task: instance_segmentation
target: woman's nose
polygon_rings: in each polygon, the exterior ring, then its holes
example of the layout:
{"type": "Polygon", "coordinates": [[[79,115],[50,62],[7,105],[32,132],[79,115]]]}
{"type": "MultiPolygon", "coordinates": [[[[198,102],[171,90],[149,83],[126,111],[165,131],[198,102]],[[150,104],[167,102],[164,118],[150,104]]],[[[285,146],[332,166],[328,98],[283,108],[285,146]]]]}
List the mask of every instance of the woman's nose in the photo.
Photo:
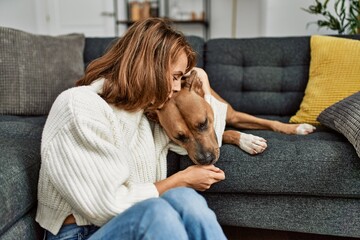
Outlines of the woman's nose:
{"type": "Polygon", "coordinates": [[[175,92],[177,92],[181,90],[181,80],[174,80],[173,82],[173,86],[172,90],[175,92]]]}

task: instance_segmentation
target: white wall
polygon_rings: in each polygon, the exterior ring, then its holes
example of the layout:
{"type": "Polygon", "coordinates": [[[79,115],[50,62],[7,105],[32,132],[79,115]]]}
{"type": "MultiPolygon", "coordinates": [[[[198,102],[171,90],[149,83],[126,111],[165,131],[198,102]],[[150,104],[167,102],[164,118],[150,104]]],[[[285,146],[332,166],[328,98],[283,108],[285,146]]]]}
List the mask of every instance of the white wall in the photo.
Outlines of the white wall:
{"type": "MultiPolygon", "coordinates": [[[[320,17],[308,13],[301,9],[304,8],[308,8],[309,5],[313,5],[315,1],[313,0],[262,0],[264,9],[264,18],[262,24],[263,28],[262,36],[290,36],[303,35],[322,34],[334,32],[327,30],[323,29],[319,29],[316,24],[311,24],[307,27],[308,23],[317,21],[320,17]]],[[[332,6],[331,0],[328,7],[332,6]]]]}
{"type": "Polygon", "coordinates": [[[31,32],[37,32],[38,28],[37,27],[35,0],[0,0],[0,26],[3,26],[15,28],[26,31],[31,32]]]}
{"type": "MultiPolygon", "coordinates": [[[[210,38],[231,37],[237,37],[241,38],[265,36],[291,36],[330,33],[334,32],[323,30],[319,31],[316,25],[311,25],[307,28],[307,23],[317,20],[317,17],[305,12],[301,8],[306,8],[315,1],[313,0],[236,0],[236,6],[235,16],[233,16],[233,0],[211,0],[210,38]]],[[[44,0],[0,0],[0,26],[4,26],[11,27],[30,32],[44,34],[50,33],[48,21],[46,1],[44,0]]],[[[180,30],[184,31],[186,34],[190,34],[202,36],[201,26],[178,26],[180,30]]],[[[181,4],[192,4],[189,1],[181,0],[181,4]]],[[[123,26],[120,30],[120,35],[125,29],[123,26]]],[[[79,9],[79,15],[85,9],[79,9]]],[[[123,11],[123,6],[119,6],[123,11]]]]}

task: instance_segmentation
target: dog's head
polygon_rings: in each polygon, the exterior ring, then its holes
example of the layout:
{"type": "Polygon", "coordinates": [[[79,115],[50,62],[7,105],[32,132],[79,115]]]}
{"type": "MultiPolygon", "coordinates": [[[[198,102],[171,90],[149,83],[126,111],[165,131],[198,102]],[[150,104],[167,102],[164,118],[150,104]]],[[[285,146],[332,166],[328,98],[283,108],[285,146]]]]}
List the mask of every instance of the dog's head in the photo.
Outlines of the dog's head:
{"type": "Polygon", "coordinates": [[[160,124],[164,129],[171,140],[186,149],[190,158],[195,164],[206,165],[215,163],[219,157],[219,147],[214,128],[214,114],[212,109],[208,102],[204,100],[204,95],[201,82],[197,76],[194,70],[189,76],[182,79],[182,90],[173,94],[172,98],[160,109],[156,111],[157,117],[160,124]]]}

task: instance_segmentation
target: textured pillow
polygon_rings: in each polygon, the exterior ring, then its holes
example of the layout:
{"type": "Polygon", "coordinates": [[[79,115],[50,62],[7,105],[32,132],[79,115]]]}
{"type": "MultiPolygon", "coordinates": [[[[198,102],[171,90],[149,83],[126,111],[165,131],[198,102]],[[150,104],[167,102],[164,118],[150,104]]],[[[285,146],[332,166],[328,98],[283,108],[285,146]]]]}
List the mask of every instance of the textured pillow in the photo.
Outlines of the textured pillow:
{"type": "Polygon", "coordinates": [[[322,124],[330,128],[339,132],[344,135],[355,148],[359,157],[360,157],[360,92],[358,92],[342,100],[327,108],[318,116],[317,120],[322,124]]]}
{"type": "Polygon", "coordinates": [[[84,72],[83,53],[85,42],[85,37],[81,34],[73,34],[58,36],[48,36],[32,34],[10,28],[0,27],[0,114],[29,115],[42,115],[48,113],[53,102],[59,93],[68,88],[74,86],[76,80],[80,78],[84,72]]]}
{"type": "Polygon", "coordinates": [[[311,55],[309,79],[301,105],[295,116],[291,117],[290,122],[295,123],[302,123],[319,124],[316,118],[325,108],[360,90],[360,41],[356,40],[335,37],[323,36],[311,36],[311,55]]]}

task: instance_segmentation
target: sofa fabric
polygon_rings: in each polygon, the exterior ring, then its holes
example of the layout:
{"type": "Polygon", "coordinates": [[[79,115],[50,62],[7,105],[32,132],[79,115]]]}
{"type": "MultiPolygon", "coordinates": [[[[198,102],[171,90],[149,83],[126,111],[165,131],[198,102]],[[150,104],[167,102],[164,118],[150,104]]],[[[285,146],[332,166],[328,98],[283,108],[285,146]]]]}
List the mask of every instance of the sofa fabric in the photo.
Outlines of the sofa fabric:
{"type": "Polygon", "coordinates": [[[360,91],[330,106],[320,113],[317,119],[324,125],[344,135],[348,140],[354,147],[359,157],[360,157],[360,91]]]}
{"type": "Polygon", "coordinates": [[[325,108],[360,90],[360,69],[358,63],[360,56],[360,41],[356,40],[329,36],[312,36],[310,41],[311,57],[308,83],[305,91],[305,95],[297,112],[290,120],[291,123],[307,123],[315,125],[320,123],[315,119],[325,108]]]}
{"type": "MultiPolygon", "coordinates": [[[[235,146],[224,144],[221,148],[220,160],[215,164],[225,171],[226,179],[202,193],[217,216],[220,223],[224,225],[269,229],[352,237],[360,237],[360,160],[353,146],[344,135],[326,126],[319,126],[314,133],[306,136],[286,135],[269,131],[248,130],[243,132],[254,134],[266,138],[268,147],[264,153],[254,156],[249,155],[235,146]]],[[[192,36],[187,38],[198,54],[198,67],[204,67],[208,73],[211,86],[223,97],[232,104],[235,109],[269,119],[287,122],[300,106],[308,80],[310,59],[310,37],[291,37],[236,39],[213,39],[205,42],[202,38],[192,36]]],[[[0,240],[17,239],[41,239],[42,231],[34,219],[37,202],[37,184],[40,165],[40,146],[42,129],[46,120],[46,114],[38,115],[35,111],[26,115],[12,113],[0,115],[0,199],[3,203],[0,208],[2,218],[0,222],[0,240]]],[[[84,68],[93,60],[102,55],[117,38],[86,38],[84,50],[81,57],[84,68]]],[[[168,157],[168,176],[192,164],[188,157],[169,152],[168,157]]],[[[4,84],[10,76],[0,75],[0,84],[4,84]]],[[[360,35],[354,36],[341,36],[360,39],[360,35]]],[[[0,50],[0,60],[5,52],[0,50]]]]}
{"type": "Polygon", "coordinates": [[[40,151],[41,135],[43,126],[31,123],[18,121],[3,121],[0,125],[0,163],[1,167],[0,174],[0,200],[2,203],[1,207],[0,232],[0,236],[9,229],[13,225],[19,221],[32,209],[36,206],[37,196],[37,186],[40,164],[40,151]]]}
{"type": "Polygon", "coordinates": [[[231,104],[235,110],[239,110],[254,115],[269,115],[290,116],[295,113],[298,108],[303,97],[307,82],[309,71],[308,67],[310,58],[309,41],[308,37],[300,38],[292,37],[294,38],[268,38],[246,39],[221,39],[209,40],[206,45],[206,60],[205,69],[208,74],[212,88],[231,104]]]}
{"type": "MultiPolygon", "coordinates": [[[[99,57],[103,54],[116,42],[117,38],[110,37],[106,38],[93,37],[91,38],[86,38],[85,43],[86,43],[86,47],[84,53],[84,59],[85,67],[93,60],[99,57]]],[[[197,66],[199,67],[203,67],[204,42],[205,41],[201,38],[193,36],[189,36],[188,35],[187,40],[191,45],[194,50],[197,54],[197,66]]]]}
{"type": "MultiPolygon", "coordinates": [[[[323,131],[319,130],[312,134],[305,136],[299,136],[286,135],[269,131],[263,131],[247,130],[242,132],[250,133],[265,138],[268,144],[268,148],[261,154],[255,157],[246,153],[235,146],[231,145],[224,145],[221,149],[220,157],[216,165],[226,172],[226,179],[213,186],[213,187],[206,192],[225,193],[240,193],[294,195],[328,197],[343,197],[360,198],[360,160],[354,149],[344,136],[336,132],[325,130],[323,131]]],[[[180,169],[184,169],[188,166],[192,164],[190,160],[187,156],[180,157],[180,169]]]]}
{"type": "Polygon", "coordinates": [[[83,75],[84,68],[83,63],[83,55],[85,39],[84,34],[71,34],[56,37],[32,34],[10,28],[0,27],[0,73],[1,77],[0,86],[0,114],[33,115],[43,115],[48,113],[53,102],[59,93],[74,85],[74,83],[79,77],[83,75]]]}
{"type": "MultiPolygon", "coordinates": [[[[254,228],[273,229],[287,231],[320,234],[317,239],[327,239],[320,235],[331,235],[353,237],[356,239],[360,236],[359,231],[360,226],[359,207],[359,199],[349,198],[332,198],[312,196],[272,194],[261,194],[231,193],[227,194],[221,193],[211,193],[204,195],[209,205],[215,212],[219,221],[224,225],[239,226],[246,226],[254,228]]],[[[308,239],[316,239],[313,236],[308,239]]]]}

